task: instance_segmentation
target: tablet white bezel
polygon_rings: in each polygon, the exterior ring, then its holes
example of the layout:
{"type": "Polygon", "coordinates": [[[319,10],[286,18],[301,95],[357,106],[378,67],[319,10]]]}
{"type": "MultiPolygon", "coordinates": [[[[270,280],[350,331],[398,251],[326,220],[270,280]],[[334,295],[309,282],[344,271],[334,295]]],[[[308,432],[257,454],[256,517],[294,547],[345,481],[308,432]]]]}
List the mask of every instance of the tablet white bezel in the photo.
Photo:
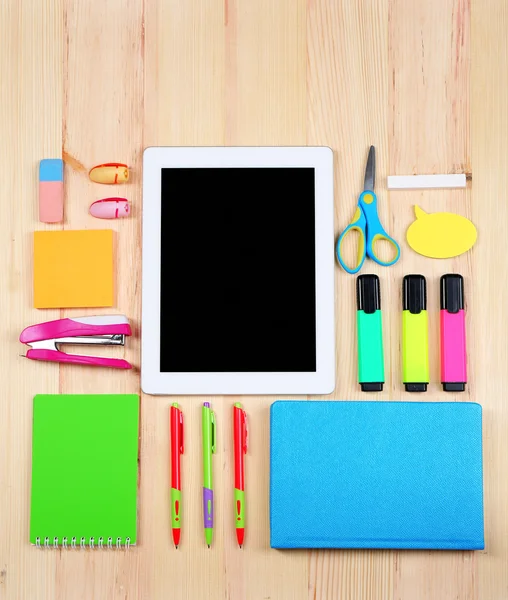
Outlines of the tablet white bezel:
{"type": "Polygon", "coordinates": [[[183,395],[249,395],[270,394],[299,395],[332,393],[335,385],[334,267],[333,153],[328,147],[151,147],[144,150],[143,167],[142,347],[141,385],[144,392],[150,394],[183,395]],[[160,371],[160,357],[161,191],[161,168],[172,168],[212,167],[310,167],[315,169],[316,285],[316,372],[300,372],[184,373],[166,373],[160,371]]]}

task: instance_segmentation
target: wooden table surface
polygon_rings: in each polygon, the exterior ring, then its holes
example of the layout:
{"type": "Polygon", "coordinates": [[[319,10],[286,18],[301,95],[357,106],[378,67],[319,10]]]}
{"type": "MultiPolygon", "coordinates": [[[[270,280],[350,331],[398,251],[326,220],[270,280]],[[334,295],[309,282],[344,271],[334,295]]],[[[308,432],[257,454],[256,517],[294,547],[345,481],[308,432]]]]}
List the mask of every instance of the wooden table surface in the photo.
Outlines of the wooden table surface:
{"type": "MultiPolygon", "coordinates": [[[[508,3],[502,0],[259,0],[2,0],[0,7],[0,159],[1,369],[3,386],[0,402],[0,598],[9,600],[172,599],[284,599],[503,600],[508,599],[508,408],[507,275],[508,45],[508,3]],[[335,228],[338,233],[351,218],[361,184],[368,145],[376,145],[381,219],[402,246],[402,259],[389,269],[366,268],[382,278],[387,377],[386,391],[374,399],[419,400],[402,391],[400,361],[400,290],[403,273],[422,272],[428,279],[432,383],[425,400],[467,400],[481,403],[484,411],[485,552],[302,551],[284,552],[269,549],[268,507],[269,407],[274,397],[243,398],[250,420],[250,452],[247,459],[248,527],[245,549],[237,549],[232,524],[232,475],[231,406],[237,398],[213,397],[220,430],[216,464],[217,524],[214,548],[206,549],[201,529],[199,408],[202,398],[182,398],[187,426],[183,463],[187,520],[180,550],[172,548],[168,512],[168,397],[142,396],[139,505],[139,547],[126,551],[39,551],[28,544],[32,401],[35,393],[140,392],[139,370],[123,373],[37,363],[20,358],[19,332],[29,324],[84,312],[32,309],[32,232],[37,229],[114,228],[117,233],[117,301],[115,310],[132,318],[135,333],[122,355],[139,366],[141,285],[141,151],[149,145],[307,145],[329,145],[335,152],[335,228]],[[438,382],[438,277],[451,269],[466,276],[470,379],[466,394],[444,397],[438,382]],[[479,238],[474,250],[455,260],[433,261],[412,253],[404,239],[416,202],[428,211],[450,210],[470,217],[478,227],[479,238]],[[37,165],[40,158],[63,155],[66,165],[66,214],[64,226],[44,226],[37,219],[37,165]],[[466,191],[386,192],[386,174],[472,172],[472,181],[466,191]],[[132,219],[109,223],[88,216],[91,201],[118,192],[133,201],[132,219]],[[89,182],[87,169],[108,160],[132,165],[132,182],[116,190],[89,182]]],[[[355,377],[354,278],[336,268],[337,387],[330,399],[361,399],[355,377]]]]}

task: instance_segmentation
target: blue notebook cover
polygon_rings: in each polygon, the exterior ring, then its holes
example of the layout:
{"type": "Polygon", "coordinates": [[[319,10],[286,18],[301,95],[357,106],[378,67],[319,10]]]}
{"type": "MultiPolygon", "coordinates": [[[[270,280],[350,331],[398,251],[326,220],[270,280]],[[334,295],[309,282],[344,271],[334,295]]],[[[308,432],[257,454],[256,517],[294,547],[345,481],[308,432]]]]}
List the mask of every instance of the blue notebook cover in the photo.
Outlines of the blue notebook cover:
{"type": "Polygon", "coordinates": [[[482,463],[482,415],[480,405],[473,403],[294,401],[276,401],[271,408],[270,457],[270,512],[271,546],[275,548],[375,548],[408,549],[484,549],[482,463]]]}

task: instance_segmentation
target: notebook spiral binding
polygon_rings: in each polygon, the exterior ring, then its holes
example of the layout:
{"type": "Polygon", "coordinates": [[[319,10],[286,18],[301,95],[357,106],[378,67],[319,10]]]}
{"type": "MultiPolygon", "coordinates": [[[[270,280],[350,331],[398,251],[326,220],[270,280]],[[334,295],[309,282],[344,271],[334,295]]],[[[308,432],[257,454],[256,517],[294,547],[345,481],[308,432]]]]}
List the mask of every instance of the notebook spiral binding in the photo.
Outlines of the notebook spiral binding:
{"type": "Polygon", "coordinates": [[[36,536],[36,547],[43,549],[75,549],[79,548],[83,550],[87,548],[92,549],[111,549],[115,548],[119,550],[123,548],[127,551],[130,547],[130,537],[125,537],[125,542],[122,546],[122,537],[117,537],[115,544],[113,541],[113,537],[104,538],[103,536],[99,537],[96,545],[94,537],[90,537],[88,545],[86,543],[86,537],[81,537],[78,543],[78,538],[74,536],[69,539],[68,537],[63,537],[59,545],[59,537],[51,538],[47,536],[43,538],[36,536]]]}

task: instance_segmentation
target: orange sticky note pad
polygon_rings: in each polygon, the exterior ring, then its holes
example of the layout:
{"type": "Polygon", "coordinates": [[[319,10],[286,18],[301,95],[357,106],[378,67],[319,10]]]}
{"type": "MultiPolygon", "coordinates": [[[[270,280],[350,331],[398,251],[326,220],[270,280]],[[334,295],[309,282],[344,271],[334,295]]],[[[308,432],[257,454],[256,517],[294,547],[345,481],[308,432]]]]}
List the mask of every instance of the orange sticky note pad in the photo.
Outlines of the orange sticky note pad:
{"type": "Polygon", "coordinates": [[[113,274],[113,230],[78,230],[76,231],[39,231],[34,233],[34,308],[61,308],[110,307],[114,305],[113,274]]]}

